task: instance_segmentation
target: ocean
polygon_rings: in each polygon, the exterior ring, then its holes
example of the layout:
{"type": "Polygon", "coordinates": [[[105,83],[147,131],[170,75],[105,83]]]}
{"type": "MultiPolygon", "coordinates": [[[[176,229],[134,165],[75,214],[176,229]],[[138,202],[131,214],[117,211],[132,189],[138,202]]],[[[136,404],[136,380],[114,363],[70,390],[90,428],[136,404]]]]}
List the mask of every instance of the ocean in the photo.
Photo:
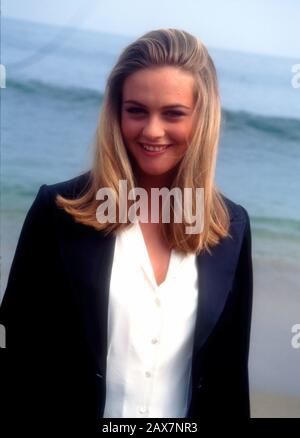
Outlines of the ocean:
{"type": "MultiPolygon", "coordinates": [[[[292,394],[300,398],[300,381],[293,378],[300,367],[300,352],[290,351],[289,339],[291,324],[300,323],[300,208],[299,204],[300,180],[300,88],[292,88],[292,66],[300,62],[300,52],[298,59],[274,57],[221,50],[207,46],[216,66],[219,80],[223,114],[221,136],[215,182],[226,196],[245,207],[250,214],[257,291],[255,296],[252,341],[252,386],[292,394]],[[277,372],[266,374],[263,369],[271,358],[279,363],[277,372]],[[289,367],[281,357],[283,350],[290,359],[289,367]],[[269,320],[274,317],[273,325],[266,322],[267,312],[263,312],[264,306],[269,312],[269,320]],[[277,379],[280,369],[286,378],[277,379]],[[282,318],[279,332],[276,318],[282,318]],[[282,306],[274,308],[274,299],[277,304],[282,301],[282,306]],[[282,345],[276,345],[275,336],[282,345]]],[[[66,180],[89,168],[90,150],[100,110],[106,79],[120,52],[134,37],[93,32],[2,18],[1,62],[6,68],[6,88],[1,89],[1,255],[2,261],[0,298],[4,292],[8,273],[24,217],[40,186],[66,180]]]]}

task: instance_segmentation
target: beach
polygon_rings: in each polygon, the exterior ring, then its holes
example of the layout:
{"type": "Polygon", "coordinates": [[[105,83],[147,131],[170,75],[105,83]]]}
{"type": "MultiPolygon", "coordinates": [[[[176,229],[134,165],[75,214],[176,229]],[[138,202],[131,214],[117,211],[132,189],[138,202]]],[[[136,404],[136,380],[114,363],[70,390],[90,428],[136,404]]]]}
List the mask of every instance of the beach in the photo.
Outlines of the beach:
{"type": "Polygon", "coordinates": [[[281,394],[256,391],[251,393],[251,418],[300,418],[300,398],[289,396],[285,396],[281,394]]]}
{"type": "Polygon", "coordinates": [[[300,381],[299,377],[300,363],[300,349],[294,349],[291,344],[292,334],[291,329],[294,324],[300,322],[300,276],[296,260],[294,264],[276,260],[271,261],[260,258],[254,258],[254,290],[251,341],[249,363],[249,373],[251,401],[251,416],[259,418],[300,418],[300,381]]]}

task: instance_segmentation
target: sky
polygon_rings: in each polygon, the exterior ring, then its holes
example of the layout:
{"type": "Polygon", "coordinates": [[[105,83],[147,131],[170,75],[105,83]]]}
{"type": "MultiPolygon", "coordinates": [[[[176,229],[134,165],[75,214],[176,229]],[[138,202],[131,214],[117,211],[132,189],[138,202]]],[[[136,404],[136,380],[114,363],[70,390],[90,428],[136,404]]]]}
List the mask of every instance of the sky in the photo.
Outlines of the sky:
{"type": "Polygon", "coordinates": [[[280,56],[292,57],[300,60],[300,33],[299,29],[300,15],[300,0],[294,0],[156,0],[48,0],[47,2],[39,0],[2,0],[2,16],[46,23],[75,27],[136,37],[150,30],[165,27],[176,27],[181,28],[198,36],[207,46],[226,49],[280,56]]]}

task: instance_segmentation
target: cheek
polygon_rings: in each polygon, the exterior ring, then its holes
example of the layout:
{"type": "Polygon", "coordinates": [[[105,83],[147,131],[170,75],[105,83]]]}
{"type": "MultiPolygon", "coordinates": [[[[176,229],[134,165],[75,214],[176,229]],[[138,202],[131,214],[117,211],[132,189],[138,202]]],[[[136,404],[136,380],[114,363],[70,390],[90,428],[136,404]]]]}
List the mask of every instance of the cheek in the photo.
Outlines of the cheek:
{"type": "Polygon", "coordinates": [[[136,136],[140,129],[138,122],[128,119],[126,116],[122,119],[121,124],[121,128],[124,138],[128,139],[132,139],[136,136]]]}
{"type": "Polygon", "coordinates": [[[173,136],[177,143],[182,145],[186,143],[189,139],[191,133],[191,129],[190,124],[181,124],[183,125],[178,125],[177,127],[173,129],[173,136]]]}

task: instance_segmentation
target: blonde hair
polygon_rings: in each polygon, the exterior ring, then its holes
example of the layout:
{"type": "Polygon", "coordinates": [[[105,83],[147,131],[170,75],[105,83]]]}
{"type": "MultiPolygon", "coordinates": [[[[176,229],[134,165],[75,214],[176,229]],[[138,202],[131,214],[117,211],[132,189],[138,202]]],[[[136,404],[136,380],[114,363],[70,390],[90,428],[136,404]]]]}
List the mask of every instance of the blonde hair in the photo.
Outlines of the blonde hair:
{"type": "Polygon", "coordinates": [[[131,223],[100,223],[95,216],[99,203],[96,199],[96,192],[104,186],[113,189],[116,199],[116,208],[119,212],[119,180],[127,180],[128,193],[137,183],[121,132],[121,110],[123,85],[126,78],[133,73],[141,69],[169,66],[175,67],[192,74],[194,78],[195,107],[196,117],[189,146],[179,164],[172,186],[181,188],[190,187],[194,196],[196,187],[204,187],[204,227],[202,232],[197,234],[185,234],[185,223],[160,223],[160,229],[163,237],[171,247],[186,253],[199,253],[203,250],[210,252],[209,248],[218,244],[220,239],[229,235],[229,214],[224,200],[214,181],[221,120],[221,108],[215,66],[206,48],[199,39],[183,30],[175,29],[159,29],[148,32],[126,47],[120,55],[107,80],[99,121],[96,131],[93,153],[93,162],[87,191],[76,199],[67,199],[57,194],[56,203],[73,217],[75,221],[92,227],[107,234],[114,233],[131,225],[131,223]]]}

